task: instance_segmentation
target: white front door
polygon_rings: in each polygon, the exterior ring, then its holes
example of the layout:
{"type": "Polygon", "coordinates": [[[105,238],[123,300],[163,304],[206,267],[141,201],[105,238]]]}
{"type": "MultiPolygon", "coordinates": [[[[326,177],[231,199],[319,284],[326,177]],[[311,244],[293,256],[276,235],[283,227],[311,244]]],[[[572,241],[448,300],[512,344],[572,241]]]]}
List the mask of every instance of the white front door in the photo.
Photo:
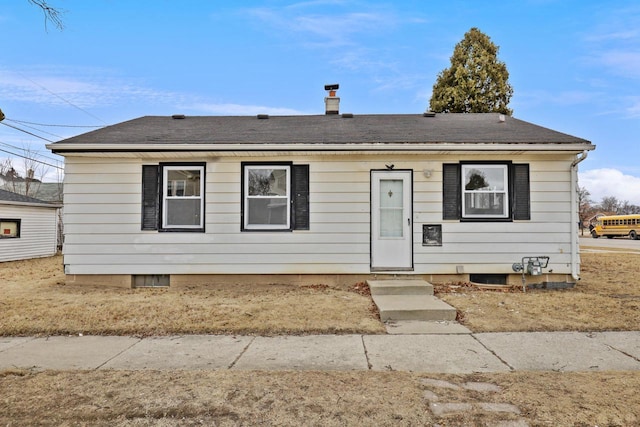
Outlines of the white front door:
{"type": "Polygon", "coordinates": [[[389,171],[383,170],[371,170],[371,270],[411,270],[413,266],[413,253],[412,249],[413,239],[412,232],[413,228],[412,213],[412,170],[389,171]]]}

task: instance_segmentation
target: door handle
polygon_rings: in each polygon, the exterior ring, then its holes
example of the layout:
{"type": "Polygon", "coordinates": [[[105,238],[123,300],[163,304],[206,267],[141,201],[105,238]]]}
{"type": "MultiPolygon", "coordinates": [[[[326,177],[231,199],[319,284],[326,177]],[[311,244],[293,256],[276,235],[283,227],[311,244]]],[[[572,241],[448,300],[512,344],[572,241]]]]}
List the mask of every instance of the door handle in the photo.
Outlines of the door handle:
{"type": "Polygon", "coordinates": [[[411,224],[411,222],[410,218],[407,218],[408,226],[412,225],[411,224]]]}

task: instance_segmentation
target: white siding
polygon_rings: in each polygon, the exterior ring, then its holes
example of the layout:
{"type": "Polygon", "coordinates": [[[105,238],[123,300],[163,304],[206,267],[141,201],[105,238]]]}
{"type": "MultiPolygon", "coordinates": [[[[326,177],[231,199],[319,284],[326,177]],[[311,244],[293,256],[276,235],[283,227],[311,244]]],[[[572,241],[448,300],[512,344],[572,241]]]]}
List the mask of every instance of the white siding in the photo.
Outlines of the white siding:
{"type": "Polygon", "coordinates": [[[51,256],[55,254],[57,250],[57,209],[31,206],[0,204],[0,218],[20,219],[20,238],[4,238],[0,239],[0,262],[51,256]]]}
{"type": "Polygon", "coordinates": [[[325,156],[276,158],[220,157],[206,163],[206,233],[196,233],[141,231],[141,165],[162,161],[70,157],[66,159],[65,184],[65,262],[68,274],[323,274],[370,273],[370,267],[370,169],[385,169],[385,164],[394,163],[396,169],[414,169],[414,274],[456,274],[456,266],[462,265],[466,273],[512,273],[511,266],[525,256],[547,255],[551,258],[549,267],[556,273],[571,273],[571,234],[577,231],[571,223],[570,165],[573,155],[511,155],[447,156],[443,155],[325,156]],[[463,160],[483,161],[499,160],[530,164],[531,220],[508,222],[463,222],[442,220],[442,164],[463,160]],[[241,161],[288,161],[310,165],[310,230],[287,232],[241,232],[241,161]],[[443,246],[422,246],[422,224],[443,224],[443,246]],[[426,168],[432,172],[428,178],[422,173],[426,168]]]}

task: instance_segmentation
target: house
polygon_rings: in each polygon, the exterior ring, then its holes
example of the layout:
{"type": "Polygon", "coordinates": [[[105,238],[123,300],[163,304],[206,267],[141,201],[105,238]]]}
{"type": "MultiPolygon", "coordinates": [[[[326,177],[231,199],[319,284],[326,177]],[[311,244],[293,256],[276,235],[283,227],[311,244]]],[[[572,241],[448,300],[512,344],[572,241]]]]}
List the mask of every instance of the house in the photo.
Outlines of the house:
{"type": "Polygon", "coordinates": [[[58,246],[58,212],[61,206],[30,197],[0,189],[0,262],[51,256],[57,253],[58,246]]]}
{"type": "Polygon", "coordinates": [[[521,284],[522,274],[513,267],[525,257],[549,256],[548,266],[527,279],[533,282],[574,283],[579,277],[577,166],[594,147],[589,141],[499,114],[437,114],[367,115],[339,114],[335,94],[329,94],[325,115],[228,117],[210,116],[141,117],[51,144],[46,147],[65,158],[65,230],[64,261],[67,280],[79,283],[130,286],[163,285],[177,286],[220,281],[354,283],[364,278],[412,276],[434,282],[463,281],[521,284]]]}
{"type": "Polygon", "coordinates": [[[14,193],[22,194],[26,193],[32,197],[49,203],[62,204],[63,200],[62,187],[62,183],[58,183],[34,181],[28,186],[23,182],[7,182],[3,183],[2,175],[0,173],[0,188],[14,193]]]}

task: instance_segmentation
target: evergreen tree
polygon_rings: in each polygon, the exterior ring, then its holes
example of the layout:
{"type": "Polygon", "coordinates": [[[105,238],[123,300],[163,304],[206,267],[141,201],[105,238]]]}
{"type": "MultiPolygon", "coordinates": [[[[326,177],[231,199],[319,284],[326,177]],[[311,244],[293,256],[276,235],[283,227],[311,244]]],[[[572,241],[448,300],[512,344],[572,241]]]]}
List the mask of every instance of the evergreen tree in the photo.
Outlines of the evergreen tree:
{"type": "Polygon", "coordinates": [[[513,111],[507,107],[513,92],[513,88],[508,82],[509,73],[505,64],[497,59],[499,47],[492,43],[489,37],[476,28],[471,28],[465,35],[462,41],[456,45],[451,60],[451,66],[439,73],[435,84],[430,102],[430,110],[436,112],[478,113],[496,112],[511,115],[513,111]]]}

